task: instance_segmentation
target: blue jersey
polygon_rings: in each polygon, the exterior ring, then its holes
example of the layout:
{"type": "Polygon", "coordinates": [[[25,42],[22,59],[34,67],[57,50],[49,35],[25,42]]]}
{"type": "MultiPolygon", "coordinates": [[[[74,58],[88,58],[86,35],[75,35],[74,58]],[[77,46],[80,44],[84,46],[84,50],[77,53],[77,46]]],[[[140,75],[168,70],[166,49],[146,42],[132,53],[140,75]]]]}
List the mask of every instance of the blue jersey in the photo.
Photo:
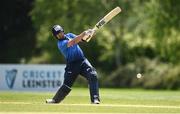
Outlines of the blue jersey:
{"type": "Polygon", "coordinates": [[[66,58],[67,62],[71,62],[83,59],[85,58],[83,52],[79,46],[80,45],[76,44],[70,47],[67,47],[68,42],[71,38],[72,39],[76,37],[76,35],[72,33],[68,33],[64,35],[66,37],[63,39],[58,40],[58,48],[64,56],[66,58]]]}

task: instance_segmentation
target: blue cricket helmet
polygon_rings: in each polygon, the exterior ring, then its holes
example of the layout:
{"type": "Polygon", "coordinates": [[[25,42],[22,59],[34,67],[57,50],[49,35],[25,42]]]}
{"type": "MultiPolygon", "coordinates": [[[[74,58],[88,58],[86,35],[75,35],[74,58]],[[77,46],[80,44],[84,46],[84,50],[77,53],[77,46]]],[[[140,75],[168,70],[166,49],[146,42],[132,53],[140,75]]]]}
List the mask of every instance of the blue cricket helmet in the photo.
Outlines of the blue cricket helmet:
{"type": "Polygon", "coordinates": [[[64,32],[63,28],[59,25],[54,25],[52,29],[52,32],[55,37],[58,33],[63,32],[64,32]]]}

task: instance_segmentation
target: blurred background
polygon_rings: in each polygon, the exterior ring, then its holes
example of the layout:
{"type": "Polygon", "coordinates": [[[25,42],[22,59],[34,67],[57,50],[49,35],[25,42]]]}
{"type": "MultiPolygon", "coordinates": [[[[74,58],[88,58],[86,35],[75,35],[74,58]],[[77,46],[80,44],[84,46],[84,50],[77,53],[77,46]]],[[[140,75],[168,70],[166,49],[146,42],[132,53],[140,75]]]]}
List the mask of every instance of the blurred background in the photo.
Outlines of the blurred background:
{"type": "MultiPolygon", "coordinates": [[[[56,43],[51,34],[51,27],[55,24],[59,24],[64,28],[66,33],[70,32],[78,34],[87,29],[91,28],[104,16],[111,10],[117,6],[122,7],[122,12],[114,18],[99,31],[97,33],[94,39],[89,43],[82,43],[80,44],[86,56],[98,72],[101,87],[135,88],[158,89],[180,89],[180,12],[180,0],[134,0],[136,1],[128,0],[49,0],[51,1],[43,0],[3,0],[0,5],[0,64],[64,64],[66,63],[63,57],[58,50],[56,43]],[[135,78],[137,73],[141,73],[144,77],[140,79],[135,78]]],[[[87,81],[79,77],[75,85],[76,86],[85,86],[87,81]]]]}

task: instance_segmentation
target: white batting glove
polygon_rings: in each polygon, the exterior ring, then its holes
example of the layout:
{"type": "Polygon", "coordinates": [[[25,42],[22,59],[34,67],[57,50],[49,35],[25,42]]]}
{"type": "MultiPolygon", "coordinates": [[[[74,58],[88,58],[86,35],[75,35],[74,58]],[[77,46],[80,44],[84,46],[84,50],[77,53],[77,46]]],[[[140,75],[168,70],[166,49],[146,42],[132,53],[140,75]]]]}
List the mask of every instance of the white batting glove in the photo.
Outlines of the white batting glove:
{"type": "Polygon", "coordinates": [[[92,29],[88,29],[87,31],[91,37],[92,35],[93,37],[93,35],[95,32],[96,31],[92,29]]]}
{"type": "Polygon", "coordinates": [[[85,41],[93,36],[95,32],[93,29],[89,29],[85,31],[85,35],[82,39],[85,41]]]}

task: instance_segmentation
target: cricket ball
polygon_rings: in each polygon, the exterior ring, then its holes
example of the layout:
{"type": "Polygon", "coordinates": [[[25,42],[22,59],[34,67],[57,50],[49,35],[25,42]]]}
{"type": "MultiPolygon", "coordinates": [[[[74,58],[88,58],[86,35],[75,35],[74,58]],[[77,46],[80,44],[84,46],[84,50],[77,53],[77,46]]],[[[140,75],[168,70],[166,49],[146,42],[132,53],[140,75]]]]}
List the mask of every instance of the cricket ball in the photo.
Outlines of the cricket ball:
{"type": "Polygon", "coordinates": [[[137,75],[137,78],[141,78],[142,76],[139,72],[137,75]]]}

